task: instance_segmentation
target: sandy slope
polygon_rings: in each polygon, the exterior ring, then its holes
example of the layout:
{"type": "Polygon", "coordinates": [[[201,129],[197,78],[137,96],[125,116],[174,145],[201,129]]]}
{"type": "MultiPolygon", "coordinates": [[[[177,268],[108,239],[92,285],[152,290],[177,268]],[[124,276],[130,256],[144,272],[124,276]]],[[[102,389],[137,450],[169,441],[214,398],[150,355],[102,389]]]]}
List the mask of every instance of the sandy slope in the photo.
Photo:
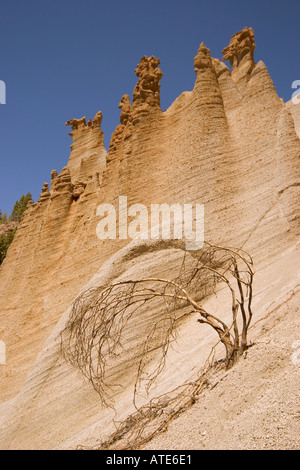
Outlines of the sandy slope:
{"type": "Polygon", "coordinates": [[[205,391],[196,404],[171,424],[166,432],[153,440],[147,445],[146,449],[290,449],[300,449],[300,332],[299,311],[300,289],[290,291],[288,300],[269,312],[266,318],[258,321],[251,330],[251,338],[256,344],[248,350],[246,358],[241,360],[227,375],[223,373],[216,380],[223,378],[213,389],[205,391]]]}
{"type": "MultiPolygon", "coordinates": [[[[299,422],[296,417],[299,412],[299,365],[291,363],[293,342],[300,340],[300,328],[298,324],[298,303],[300,292],[300,244],[278,256],[276,260],[257,270],[254,281],[253,309],[255,321],[249,339],[257,343],[248,351],[247,360],[242,360],[213,390],[207,390],[196,405],[171,424],[168,432],[150,443],[151,448],[181,449],[218,448],[255,448],[273,444],[279,448],[296,447],[299,433],[299,422]]],[[[20,394],[13,399],[0,405],[0,449],[72,449],[79,445],[92,445],[111,431],[114,412],[101,410],[98,396],[87,381],[60,357],[60,344],[59,333],[69,312],[66,312],[45,344],[20,394]]],[[[180,384],[199,368],[217,339],[214,332],[204,332],[202,327],[195,328],[196,320],[193,316],[180,328],[176,342],[169,351],[165,367],[152,391],[154,396],[158,396],[180,384]]],[[[108,272],[103,267],[92,283],[101,284],[110,276],[131,276],[131,270],[136,270],[136,263],[128,255],[126,247],[127,265],[124,265],[120,253],[108,265],[108,272]],[[117,274],[121,265],[123,274],[117,274]]],[[[129,384],[116,399],[117,420],[127,417],[132,407],[132,388],[129,384]]],[[[209,311],[217,311],[222,304],[225,322],[231,318],[230,308],[227,316],[224,290],[220,290],[218,294],[205,302],[204,307],[209,311]]],[[[147,253],[139,256],[140,275],[146,270],[149,275],[152,262],[156,267],[159,254],[147,253]]],[[[128,370],[123,362],[124,373],[129,381],[128,370]]],[[[175,254],[171,250],[168,259],[175,254]]],[[[141,253],[133,248],[133,253],[141,253]]]]}

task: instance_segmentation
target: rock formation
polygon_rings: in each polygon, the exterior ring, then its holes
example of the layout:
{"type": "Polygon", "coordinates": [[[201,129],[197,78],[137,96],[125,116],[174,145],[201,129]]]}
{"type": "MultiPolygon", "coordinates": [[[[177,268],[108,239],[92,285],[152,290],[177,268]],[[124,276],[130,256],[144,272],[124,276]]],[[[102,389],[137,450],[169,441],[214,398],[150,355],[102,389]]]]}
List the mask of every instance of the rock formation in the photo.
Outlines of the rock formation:
{"type": "Polygon", "coordinates": [[[130,117],[131,108],[131,104],[130,100],[129,95],[125,94],[127,95],[123,95],[119,104],[119,107],[121,110],[120,120],[121,124],[125,126],[127,123],[130,117]]]}
{"type": "Polygon", "coordinates": [[[40,204],[41,203],[49,198],[50,196],[49,186],[48,183],[43,183],[43,186],[42,191],[39,200],[40,204]]]}
{"type": "Polygon", "coordinates": [[[66,122],[66,126],[71,126],[73,131],[68,134],[73,138],[73,143],[71,146],[71,152],[68,165],[71,175],[73,179],[79,177],[83,178],[94,173],[98,172],[102,174],[105,168],[106,162],[106,152],[104,146],[104,135],[101,130],[102,114],[100,110],[95,116],[93,120],[89,120],[88,124],[86,124],[86,118],[84,117],[80,119],[73,119],[66,122]]]}
{"type": "Polygon", "coordinates": [[[122,96],[121,100],[118,107],[121,109],[120,121],[121,125],[117,126],[113,134],[112,134],[109,148],[110,152],[112,152],[116,150],[118,146],[119,143],[123,141],[125,128],[126,125],[131,118],[131,108],[132,108],[129,96],[128,94],[122,96]]]}
{"type": "MultiPolygon", "coordinates": [[[[278,96],[271,78],[263,62],[254,63],[254,34],[250,27],[234,35],[224,53],[223,61],[230,61],[232,71],[218,59],[211,58],[209,49],[202,43],[194,60],[196,79],[194,89],[181,94],[164,113],[160,106],[160,81],[162,77],[159,58],[143,56],[136,70],[138,81],[133,93],[132,105],[128,95],[122,96],[120,122],[112,136],[108,156],[104,147],[100,112],[86,124],[86,118],[70,120],[65,124],[72,127],[71,136],[73,140],[68,165],[59,173],[52,171],[50,189],[45,183],[38,203],[28,208],[0,271],[0,312],[1,338],[7,345],[7,364],[0,367],[1,392],[0,399],[3,403],[16,397],[16,408],[6,409],[4,405],[0,443],[2,447],[62,448],[85,428],[95,425],[101,416],[96,395],[60,357],[56,339],[67,317],[69,305],[88,282],[111,282],[121,276],[129,277],[152,273],[166,274],[177,270],[180,257],[176,249],[166,250],[158,246],[154,249],[146,245],[131,246],[128,240],[99,240],[96,235],[98,205],[102,203],[116,204],[119,196],[127,196],[128,204],[141,203],[149,207],[154,203],[205,204],[205,239],[213,243],[247,249],[253,256],[257,267],[269,263],[296,243],[300,232],[300,142],[289,110],[278,96]]],[[[140,323],[129,334],[128,344],[133,352],[136,344],[145,340],[145,324],[140,323]]],[[[125,357],[116,375],[126,375],[127,366],[125,357]]],[[[152,312],[158,319],[161,312],[152,312]]]]}
{"type": "Polygon", "coordinates": [[[229,46],[223,49],[222,54],[224,54],[223,61],[229,60],[233,71],[239,67],[241,63],[247,61],[251,62],[254,67],[254,52],[256,47],[254,37],[254,32],[252,28],[244,28],[243,30],[233,35],[232,39],[230,41],[229,46]]]}
{"type": "Polygon", "coordinates": [[[136,74],[139,79],[138,83],[137,83],[133,92],[133,104],[134,108],[138,108],[145,103],[149,105],[149,106],[158,107],[160,106],[160,84],[159,82],[162,77],[162,72],[159,67],[160,60],[153,56],[149,57],[143,56],[140,61],[140,62],[135,70],[136,74]]]}
{"type": "Polygon", "coordinates": [[[255,47],[254,32],[252,28],[244,28],[243,30],[235,34],[230,41],[229,46],[223,49],[222,54],[224,54],[223,61],[229,61],[232,68],[232,78],[239,88],[241,87],[245,88],[250,78],[251,73],[255,67],[254,56],[255,47]]]}

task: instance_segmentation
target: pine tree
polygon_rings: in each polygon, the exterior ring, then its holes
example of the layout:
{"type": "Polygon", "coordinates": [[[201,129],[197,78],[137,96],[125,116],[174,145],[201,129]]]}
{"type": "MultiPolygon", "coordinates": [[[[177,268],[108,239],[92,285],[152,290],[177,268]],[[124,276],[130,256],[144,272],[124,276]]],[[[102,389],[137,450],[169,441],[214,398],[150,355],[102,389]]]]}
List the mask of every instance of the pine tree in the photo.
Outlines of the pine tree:
{"type": "Polygon", "coordinates": [[[30,193],[28,193],[24,196],[23,194],[20,198],[19,201],[16,201],[12,212],[10,216],[9,215],[9,220],[14,220],[18,221],[21,220],[23,214],[27,208],[27,207],[29,200],[32,200],[32,197],[30,193]]]}
{"type": "Polygon", "coordinates": [[[6,223],[7,221],[7,216],[5,212],[3,214],[1,210],[0,209],[0,223],[6,223]]]}
{"type": "MultiPolygon", "coordinates": [[[[21,219],[23,214],[27,208],[29,200],[32,200],[32,197],[30,193],[25,194],[27,195],[22,195],[18,201],[17,200],[15,204],[12,212],[8,219],[7,218],[6,213],[2,213],[0,209],[0,223],[5,223],[8,221],[15,221],[19,222],[21,219]]],[[[5,234],[0,234],[0,266],[6,256],[8,249],[14,238],[15,234],[17,230],[17,227],[5,234]]]]}

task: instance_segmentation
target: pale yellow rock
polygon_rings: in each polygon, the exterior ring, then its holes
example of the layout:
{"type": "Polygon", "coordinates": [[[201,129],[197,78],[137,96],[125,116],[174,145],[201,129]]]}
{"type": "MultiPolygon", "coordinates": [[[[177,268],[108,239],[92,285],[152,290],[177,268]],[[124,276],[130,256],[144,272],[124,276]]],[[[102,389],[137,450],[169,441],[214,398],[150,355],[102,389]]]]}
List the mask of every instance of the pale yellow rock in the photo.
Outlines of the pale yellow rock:
{"type": "Polygon", "coordinates": [[[102,114],[100,111],[95,116],[92,122],[90,119],[87,126],[85,117],[79,120],[74,119],[67,121],[66,125],[72,126],[72,131],[69,135],[73,138],[73,143],[71,146],[71,152],[68,165],[73,182],[77,177],[85,178],[98,172],[102,174],[106,165],[106,155],[107,153],[104,146],[104,135],[101,130],[102,114]]]}

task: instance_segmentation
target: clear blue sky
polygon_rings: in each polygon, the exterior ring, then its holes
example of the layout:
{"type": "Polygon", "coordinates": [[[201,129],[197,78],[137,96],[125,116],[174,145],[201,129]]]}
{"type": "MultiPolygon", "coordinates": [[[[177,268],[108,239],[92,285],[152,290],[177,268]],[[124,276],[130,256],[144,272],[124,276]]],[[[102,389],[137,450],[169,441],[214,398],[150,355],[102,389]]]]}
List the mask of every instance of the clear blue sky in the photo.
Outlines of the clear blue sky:
{"type": "Polygon", "coordinates": [[[300,79],[300,0],[226,0],[38,0],[0,0],[0,80],[5,81],[7,89],[7,105],[0,105],[0,210],[10,213],[14,203],[21,195],[31,192],[36,202],[44,181],[49,182],[51,169],[61,170],[68,161],[71,139],[68,135],[69,129],[63,126],[68,119],[94,116],[98,110],[102,110],[106,148],[119,119],[118,102],[124,93],[131,95],[137,79],[133,70],[143,55],[154,55],[160,58],[164,75],[161,82],[161,108],[166,109],[181,92],[192,89],[195,79],[193,59],[201,42],[210,48],[212,56],[222,58],[221,51],[228,43],[232,35],[247,25],[254,28],[257,47],[255,57],[256,61],[261,59],[266,63],[280,97],[288,102],[292,94],[291,83],[300,79]]]}

